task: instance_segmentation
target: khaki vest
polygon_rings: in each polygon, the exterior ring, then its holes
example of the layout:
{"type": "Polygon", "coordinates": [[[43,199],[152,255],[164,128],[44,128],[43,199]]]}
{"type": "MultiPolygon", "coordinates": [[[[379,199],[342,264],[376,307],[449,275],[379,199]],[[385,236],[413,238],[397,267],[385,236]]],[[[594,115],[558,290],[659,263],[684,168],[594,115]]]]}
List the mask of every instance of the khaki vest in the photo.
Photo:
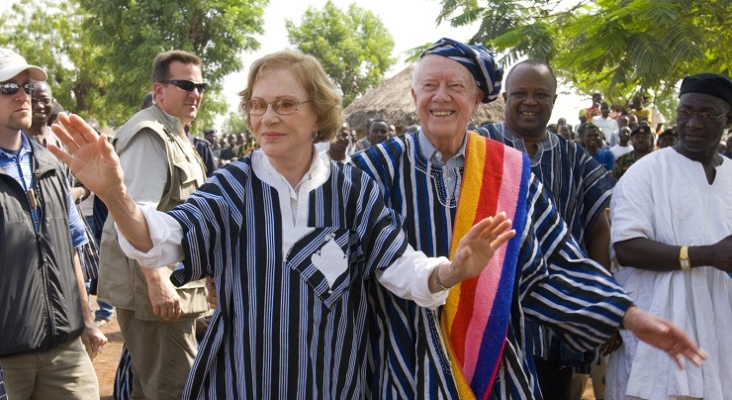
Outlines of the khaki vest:
{"type": "MultiPolygon", "coordinates": [[[[157,211],[167,211],[182,203],[202,184],[205,177],[205,168],[199,156],[183,132],[177,132],[176,127],[158,106],[154,106],[137,113],[119,129],[115,136],[114,145],[116,152],[121,155],[125,151],[130,140],[143,129],[150,129],[159,135],[165,144],[168,161],[168,175],[162,198],[157,206],[157,211]]],[[[146,280],[137,262],[125,256],[118,243],[118,238],[113,219],[110,215],[104,225],[100,248],[99,297],[116,307],[135,311],[135,318],[152,321],[164,321],[154,315],[148,293],[146,280]]],[[[187,284],[176,290],[181,299],[182,318],[187,317],[197,318],[209,309],[206,299],[205,280],[199,280],[187,284]]],[[[161,269],[169,276],[177,265],[171,265],[161,269]]]]}

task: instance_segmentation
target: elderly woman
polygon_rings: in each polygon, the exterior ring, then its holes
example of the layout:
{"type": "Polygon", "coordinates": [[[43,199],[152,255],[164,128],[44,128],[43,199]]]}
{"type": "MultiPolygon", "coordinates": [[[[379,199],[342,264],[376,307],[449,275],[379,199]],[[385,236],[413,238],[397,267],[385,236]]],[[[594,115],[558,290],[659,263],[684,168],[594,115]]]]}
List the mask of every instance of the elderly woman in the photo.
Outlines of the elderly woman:
{"type": "Polygon", "coordinates": [[[61,127],[54,128],[71,154],[52,149],[108,206],[124,238],[120,239],[126,252],[144,265],[164,265],[183,259],[184,268],[178,283],[213,275],[219,302],[191,373],[185,392],[185,398],[261,399],[266,398],[365,398],[366,388],[368,286],[380,283],[397,295],[431,309],[443,304],[449,287],[482,271],[499,248],[515,234],[504,214],[480,220],[464,236],[451,262],[444,258],[429,258],[409,247],[398,216],[385,206],[377,185],[358,169],[319,157],[312,143],[332,139],[341,121],[340,98],[317,60],[295,51],[283,51],[260,58],[251,66],[246,89],[241,92],[241,108],[261,148],[218,171],[184,203],[166,214],[138,207],[126,193],[119,162],[111,146],[75,116],[60,115],[61,127]]]}

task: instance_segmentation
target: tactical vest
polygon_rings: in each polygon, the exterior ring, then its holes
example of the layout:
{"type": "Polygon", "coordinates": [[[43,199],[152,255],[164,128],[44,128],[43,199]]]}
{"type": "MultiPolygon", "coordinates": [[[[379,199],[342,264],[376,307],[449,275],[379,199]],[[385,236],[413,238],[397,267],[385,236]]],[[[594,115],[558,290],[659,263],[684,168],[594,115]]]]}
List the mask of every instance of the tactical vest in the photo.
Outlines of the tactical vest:
{"type": "MultiPolygon", "coordinates": [[[[167,211],[182,203],[202,184],[205,177],[205,168],[199,156],[183,132],[177,132],[175,126],[158,106],[154,105],[137,113],[117,131],[113,144],[118,155],[122,155],[135,135],[144,129],[148,129],[158,134],[165,144],[165,148],[168,160],[168,169],[167,178],[162,197],[157,207],[158,211],[167,211]]],[[[149,298],[146,280],[137,262],[125,256],[120,247],[113,219],[110,215],[104,225],[100,249],[99,297],[116,307],[135,311],[135,317],[142,320],[163,321],[154,315],[149,298]]],[[[185,317],[197,317],[209,310],[205,295],[204,279],[183,285],[177,291],[181,299],[181,308],[185,317]]],[[[173,264],[162,269],[169,276],[178,264],[173,264]]]]}

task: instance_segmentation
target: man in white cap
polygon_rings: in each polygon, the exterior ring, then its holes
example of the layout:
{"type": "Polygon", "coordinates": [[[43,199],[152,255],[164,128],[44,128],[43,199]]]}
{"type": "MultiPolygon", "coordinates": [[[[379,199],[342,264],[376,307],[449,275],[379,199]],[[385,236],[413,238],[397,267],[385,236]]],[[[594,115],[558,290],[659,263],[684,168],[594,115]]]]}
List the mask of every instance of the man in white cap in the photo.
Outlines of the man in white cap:
{"type": "Polygon", "coordinates": [[[0,49],[0,206],[2,213],[0,220],[0,339],[0,362],[8,397],[13,399],[42,398],[86,399],[99,397],[98,382],[91,362],[108,340],[96,326],[86,302],[86,294],[79,259],[73,248],[87,240],[81,219],[72,203],[62,166],[48,151],[25,134],[32,122],[31,96],[36,90],[30,79],[44,81],[47,75],[41,68],[28,64],[23,57],[7,49],[0,49]]]}

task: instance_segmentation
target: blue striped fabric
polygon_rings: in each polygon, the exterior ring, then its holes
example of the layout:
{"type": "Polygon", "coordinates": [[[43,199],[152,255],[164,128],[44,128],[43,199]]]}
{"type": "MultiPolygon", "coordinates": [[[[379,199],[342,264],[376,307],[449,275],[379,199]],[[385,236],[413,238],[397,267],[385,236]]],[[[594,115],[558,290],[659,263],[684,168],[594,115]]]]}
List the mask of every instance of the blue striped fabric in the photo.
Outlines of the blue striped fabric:
{"type": "MultiPolygon", "coordinates": [[[[528,216],[516,271],[517,276],[508,335],[502,361],[491,396],[498,399],[528,399],[541,398],[536,380],[532,358],[525,345],[525,322],[529,319],[557,327],[563,339],[574,349],[580,351],[594,348],[611,335],[631,301],[623,291],[600,266],[587,259],[579,246],[571,236],[550,198],[546,196],[538,179],[532,174],[525,204],[528,216]]],[[[370,397],[380,399],[455,399],[457,394],[438,331],[439,311],[433,312],[396,297],[378,284],[371,287],[371,323],[372,353],[369,360],[373,375],[369,380],[370,397]]],[[[421,153],[416,135],[404,135],[385,142],[353,157],[352,162],[375,178],[384,192],[387,205],[403,215],[405,228],[410,244],[431,256],[448,255],[455,209],[445,206],[450,204],[442,195],[444,185],[441,166],[430,163],[421,153]]]]}
{"type": "Polygon", "coordinates": [[[115,374],[113,393],[114,400],[130,400],[133,386],[133,382],[132,361],[128,350],[126,346],[123,346],[118,367],[115,374]]]}
{"type": "MultiPolygon", "coordinates": [[[[585,251],[587,250],[586,232],[590,231],[596,220],[609,206],[611,196],[616,180],[581,147],[574,142],[549,132],[548,140],[538,144],[536,153],[530,157],[533,172],[541,181],[548,196],[553,200],[559,213],[565,221],[573,236],[585,251]]],[[[478,133],[526,153],[525,142],[506,128],[503,122],[484,126],[478,133]]]]}
{"type": "MultiPolygon", "coordinates": [[[[597,219],[609,205],[612,192],[616,180],[582,148],[574,142],[548,132],[548,139],[538,144],[536,153],[530,157],[532,171],[543,184],[546,193],[553,201],[558,211],[582,249],[586,254],[588,248],[587,237],[597,219]]],[[[580,372],[588,372],[589,363],[594,357],[594,351],[587,354],[571,351],[549,327],[530,322],[527,327],[528,337],[532,353],[545,359],[564,360],[567,365],[584,368],[580,372]]],[[[524,140],[511,132],[504,122],[486,125],[479,131],[482,135],[524,152],[526,148],[524,140]]]]}
{"type": "Polygon", "coordinates": [[[4,383],[4,380],[2,372],[2,368],[0,365],[0,400],[8,400],[4,383]]]}
{"type": "MultiPolygon", "coordinates": [[[[99,248],[94,237],[94,232],[85,219],[81,217],[81,223],[83,224],[85,235],[88,239],[86,243],[76,246],[75,249],[78,254],[84,280],[87,281],[98,278],[99,260],[99,248]]],[[[77,204],[75,207],[80,216],[81,212],[77,204]]]]}
{"type": "Polygon", "coordinates": [[[330,163],[331,178],[309,194],[307,226],[288,226],[283,217],[290,216],[290,210],[279,210],[279,194],[251,171],[251,154],[219,170],[183,204],[169,213],[183,226],[185,259],[182,281],[199,279],[209,274],[214,276],[219,303],[201,345],[184,393],[184,398],[221,399],[355,399],[365,398],[368,342],[366,336],[368,287],[374,284],[374,271],[392,264],[406,249],[407,243],[398,217],[384,206],[377,186],[367,175],[349,165],[330,163]],[[347,269],[329,285],[325,277],[313,263],[320,251],[333,251],[334,244],[343,251],[347,269]],[[286,239],[296,240],[285,249],[286,239]]]}

